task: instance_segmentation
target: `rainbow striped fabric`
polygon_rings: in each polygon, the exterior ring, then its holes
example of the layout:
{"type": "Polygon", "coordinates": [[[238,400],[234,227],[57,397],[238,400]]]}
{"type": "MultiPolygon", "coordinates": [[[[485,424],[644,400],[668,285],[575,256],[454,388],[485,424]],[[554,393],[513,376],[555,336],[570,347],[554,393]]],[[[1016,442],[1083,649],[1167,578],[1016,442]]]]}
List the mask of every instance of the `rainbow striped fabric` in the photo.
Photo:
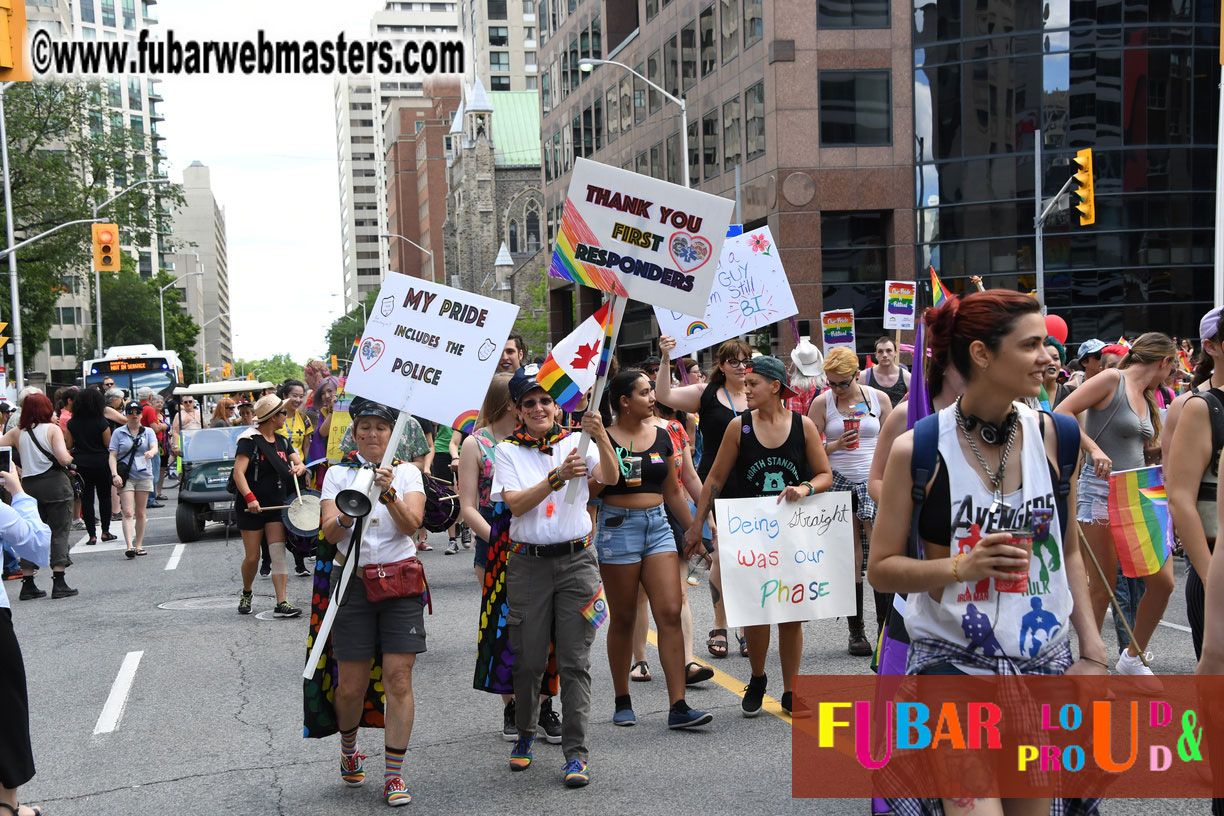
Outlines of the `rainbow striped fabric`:
{"type": "Polygon", "coordinates": [[[929,266],[929,271],[931,279],[933,302],[933,307],[941,307],[948,299],[952,293],[942,282],[938,276],[933,266],[929,266]]]}
{"type": "Polygon", "coordinates": [[[567,199],[549,272],[550,276],[624,296],[628,294],[614,270],[578,261],[574,257],[575,247],[580,243],[595,247],[600,246],[599,240],[580,215],[577,206],[567,199]]]}
{"type": "Polygon", "coordinates": [[[1168,508],[1168,500],[1161,466],[1155,466],[1111,473],[1108,506],[1111,529],[1123,574],[1129,577],[1140,577],[1154,574],[1161,569],[1171,550],[1171,523],[1168,508]]]}
{"type": "Polygon", "coordinates": [[[609,301],[554,347],[541,366],[536,379],[564,411],[572,412],[581,400],[584,393],[594,385],[597,377],[605,371],[611,348],[610,336],[612,325],[612,301],[609,301]]]}
{"type": "Polygon", "coordinates": [[[581,610],[582,615],[586,618],[591,625],[597,629],[607,621],[609,615],[604,587],[601,583],[596,594],[581,610]]]}

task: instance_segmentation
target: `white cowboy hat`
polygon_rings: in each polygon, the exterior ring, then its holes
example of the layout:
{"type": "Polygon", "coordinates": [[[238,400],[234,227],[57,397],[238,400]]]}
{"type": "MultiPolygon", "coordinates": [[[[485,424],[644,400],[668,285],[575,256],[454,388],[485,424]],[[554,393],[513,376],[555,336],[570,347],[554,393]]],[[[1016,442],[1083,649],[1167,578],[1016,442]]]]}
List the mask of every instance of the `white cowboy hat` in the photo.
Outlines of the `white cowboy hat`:
{"type": "Polygon", "coordinates": [[[813,345],[807,337],[802,337],[791,353],[790,358],[794,366],[803,376],[816,377],[823,374],[823,368],[824,356],[820,349],[813,345]]]}

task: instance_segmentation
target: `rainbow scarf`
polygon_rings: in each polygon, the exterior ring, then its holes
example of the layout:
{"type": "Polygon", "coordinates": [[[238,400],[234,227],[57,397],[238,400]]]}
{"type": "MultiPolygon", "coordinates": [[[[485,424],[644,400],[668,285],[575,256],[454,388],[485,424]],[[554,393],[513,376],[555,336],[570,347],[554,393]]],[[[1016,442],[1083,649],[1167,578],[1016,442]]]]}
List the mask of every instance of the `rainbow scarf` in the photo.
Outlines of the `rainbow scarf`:
{"type": "Polygon", "coordinates": [[[929,266],[929,271],[931,280],[933,303],[933,307],[941,307],[951,297],[952,293],[942,282],[935,271],[933,266],[929,266]]]}
{"type": "Polygon", "coordinates": [[[1154,574],[1162,568],[1170,553],[1171,527],[1167,494],[1160,465],[1113,473],[1110,477],[1110,493],[1108,501],[1110,525],[1123,574],[1128,577],[1141,577],[1154,574]]]}

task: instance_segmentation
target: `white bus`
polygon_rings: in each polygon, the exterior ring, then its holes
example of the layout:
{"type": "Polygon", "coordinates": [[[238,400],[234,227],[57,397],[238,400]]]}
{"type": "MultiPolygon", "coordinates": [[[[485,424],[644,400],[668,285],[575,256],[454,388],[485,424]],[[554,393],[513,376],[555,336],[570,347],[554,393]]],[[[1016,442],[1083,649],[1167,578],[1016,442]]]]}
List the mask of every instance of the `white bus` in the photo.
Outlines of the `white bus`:
{"type": "Polygon", "coordinates": [[[134,397],[140,388],[148,386],[155,392],[168,396],[175,387],[182,383],[182,364],[177,352],[170,350],[160,350],[151,344],[116,346],[107,349],[103,357],[84,361],[83,366],[84,385],[100,384],[107,378],[112,378],[116,387],[122,389],[129,398],[134,397]]]}

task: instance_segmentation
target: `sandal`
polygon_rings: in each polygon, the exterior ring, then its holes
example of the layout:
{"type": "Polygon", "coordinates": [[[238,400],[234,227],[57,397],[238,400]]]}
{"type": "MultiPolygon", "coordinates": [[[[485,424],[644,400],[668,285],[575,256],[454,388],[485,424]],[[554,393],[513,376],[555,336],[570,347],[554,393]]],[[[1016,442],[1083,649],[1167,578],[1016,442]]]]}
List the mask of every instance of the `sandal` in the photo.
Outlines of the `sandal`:
{"type": "Polygon", "coordinates": [[[97,537],[90,537],[86,542],[86,546],[92,546],[97,545],[98,541],[97,537]]]}
{"type": "Polygon", "coordinates": [[[133,549],[125,549],[125,557],[129,559],[134,559],[136,556],[136,551],[133,549]]]}
{"type": "Polygon", "coordinates": [[[693,686],[711,679],[714,675],[714,670],[708,667],[694,661],[686,664],[686,686],[693,686]]]}
{"type": "Polygon", "coordinates": [[[108,542],[112,541],[117,540],[118,536],[108,532],[103,532],[100,539],[104,542],[108,542]]]}
{"type": "Polygon", "coordinates": [[[135,550],[135,556],[144,556],[148,554],[146,549],[140,548],[135,550]]]}
{"type": "Polygon", "coordinates": [[[652,680],[648,664],[645,660],[634,663],[631,668],[630,679],[636,682],[648,682],[652,680]],[[640,668],[640,673],[634,673],[639,671],[640,668]]]}
{"type": "Polygon", "coordinates": [[[728,653],[728,649],[727,630],[724,628],[710,630],[707,642],[707,648],[712,657],[721,659],[727,657],[728,653]]]}
{"type": "Polygon", "coordinates": [[[740,655],[743,657],[748,657],[749,655],[748,647],[746,639],[741,630],[737,630],[736,635],[740,649],[740,655]]]}

